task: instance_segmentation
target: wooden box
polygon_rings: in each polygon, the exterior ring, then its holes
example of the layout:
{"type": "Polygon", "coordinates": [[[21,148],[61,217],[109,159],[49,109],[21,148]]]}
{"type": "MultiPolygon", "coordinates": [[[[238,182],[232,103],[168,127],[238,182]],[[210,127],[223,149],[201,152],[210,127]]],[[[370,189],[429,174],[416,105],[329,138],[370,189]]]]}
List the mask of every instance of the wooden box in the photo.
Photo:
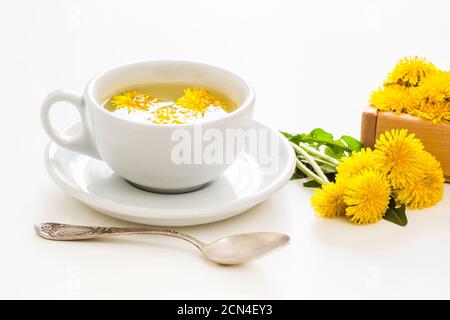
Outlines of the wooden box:
{"type": "Polygon", "coordinates": [[[361,126],[361,142],[366,146],[373,147],[376,139],[379,135],[387,130],[397,128],[404,128],[413,133],[423,142],[425,149],[436,157],[441,163],[447,184],[450,182],[450,124],[444,123],[438,123],[434,124],[430,121],[406,114],[399,114],[392,112],[382,111],[369,107],[363,111],[361,126]]]}

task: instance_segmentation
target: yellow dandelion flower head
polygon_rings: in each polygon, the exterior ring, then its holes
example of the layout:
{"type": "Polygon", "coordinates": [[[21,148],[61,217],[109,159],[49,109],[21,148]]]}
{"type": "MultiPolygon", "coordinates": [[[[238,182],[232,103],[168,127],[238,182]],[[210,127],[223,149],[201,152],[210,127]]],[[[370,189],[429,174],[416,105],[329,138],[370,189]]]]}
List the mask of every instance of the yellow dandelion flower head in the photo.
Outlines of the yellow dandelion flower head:
{"type": "Polygon", "coordinates": [[[380,135],[375,144],[374,156],[382,169],[384,168],[391,183],[394,188],[400,188],[415,183],[422,175],[424,171],[423,159],[424,147],[420,140],[416,138],[414,134],[409,134],[406,129],[393,129],[380,135]]]}
{"type": "Polygon", "coordinates": [[[395,85],[390,85],[383,88],[379,88],[372,92],[370,99],[371,105],[376,108],[383,111],[393,111],[399,113],[404,112],[417,105],[417,100],[413,88],[408,88],[403,86],[395,85]]]}
{"type": "Polygon", "coordinates": [[[416,93],[420,102],[417,111],[417,115],[435,122],[443,121],[450,122],[450,71],[441,71],[425,79],[421,85],[417,88],[416,93]]]}
{"type": "Polygon", "coordinates": [[[422,209],[430,207],[438,203],[442,199],[444,190],[444,175],[440,164],[434,156],[426,152],[422,159],[425,165],[425,170],[421,178],[415,183],[404,188],[402,188],[396,191],[396,199],[398,203],[404,204],[410,208],[415,209],[422,209]]]}
{"type": "Polygon", "coordinates": [[[437,72],[438,70],[434,64],[430,62],[423,58],[415,56],[416,57],[407,57],[400,60],[394,68],[389,74],[386,83],[389,84],[397,84],[402,86],[411,87],[418,86],[424,78],[437,72]]]}
{"type": "Polygon", "coordinates": [[[158,101],[156,97],[150,94],[137,91],[127,91],[119,95],[113,96],[111,99],[111,104],[118,109],[123,108],[128,109],[128,112],[137,110],[141,110],[145,111],[149,110],[150,106],[158,101]]]}
{"type": "Polygon", "coordinates": [[[184,95],[177,100],[175,104],[184,108],[191,110],[195,113],[202,113],[202,114],[206,111],[208,107],[213,106],[221,106],[221,103],[211,94],[206,90],[202,88],[188,88],[184,90],[184,95]]]}
{"type": "Polygon", "coordinates": [[[351,156],[342,158],[340,163],[337,167],[337,177],[348,176],[352,176],[356,175],[360,173],[366,169],[381,169],[373,152],[370,148],[363,149],[358,152],[353,152],[351,156]]]}
{"type": "Polygon", "coordinates": [[[345,185],[342,183],[335,183],[334,182],[323,185],[321,189],[317,189],[311,199],[311,204],[318,216],[328,218],[332,218],[344,215],[346,206],[344,201],[344,197],[345,185]]]}
{"type": "Polygon", "coordinates": [[[388,208],[391,192],[389,183],[383,174],[377,170],[364,170],[359,174],[350,179],[344,194],[344,200],[347,206],[346,211],[346,217],[347,215],[352,223],[359,224],[364,224],[375,223],[382,219],[388,208]]]}

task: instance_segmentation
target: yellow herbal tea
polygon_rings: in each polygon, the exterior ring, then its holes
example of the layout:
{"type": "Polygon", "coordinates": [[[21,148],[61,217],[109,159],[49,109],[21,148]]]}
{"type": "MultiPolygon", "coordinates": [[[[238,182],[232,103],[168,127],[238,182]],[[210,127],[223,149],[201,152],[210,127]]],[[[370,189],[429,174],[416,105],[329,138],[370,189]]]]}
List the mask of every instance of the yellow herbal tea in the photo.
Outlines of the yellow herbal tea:
{"type": "Polygon", "coordinates": [[[143,121],[159,124],[181,124],[198,122],[207,119],[212,119],[219,118],[228,113],[236,109],[236,104],[230,99],[224,95],[218,92],[203,88],[195,87],[185,83],[165,83],[163,84],[152,84],[144,87],[126,91],[112,97],[104,102],[104,108],[120,117],[134,120],[143,121]]]}

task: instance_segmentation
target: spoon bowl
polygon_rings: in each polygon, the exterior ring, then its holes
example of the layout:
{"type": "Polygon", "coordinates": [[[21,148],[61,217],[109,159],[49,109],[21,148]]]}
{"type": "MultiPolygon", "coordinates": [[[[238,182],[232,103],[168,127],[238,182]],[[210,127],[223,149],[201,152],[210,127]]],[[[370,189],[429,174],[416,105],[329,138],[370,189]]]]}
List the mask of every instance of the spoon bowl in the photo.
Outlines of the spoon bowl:
{"type": "Polygon", "coordinates": [[[228,236],[217,240],[209,244],[204,245],[203,252],[209,259],[219,264],[229,265],[240,264],[248,262],[266,254],[274,250],[282,247],[288,244],[290,239],[287,235],[281,233],[267,232],[257,232],[253,233],[241,234],[228,236]]]}

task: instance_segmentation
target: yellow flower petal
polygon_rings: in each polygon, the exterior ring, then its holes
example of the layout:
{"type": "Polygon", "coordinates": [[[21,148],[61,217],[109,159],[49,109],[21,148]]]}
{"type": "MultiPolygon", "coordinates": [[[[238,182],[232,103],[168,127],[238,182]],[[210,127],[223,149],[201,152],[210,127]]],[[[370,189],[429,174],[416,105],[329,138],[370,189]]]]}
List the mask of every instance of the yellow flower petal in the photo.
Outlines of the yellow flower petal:
{"type": "Polygon", "coordinates": [[[141,110],[145,111],[149,110],[150,106],[159,100],[153,95],[137,91],[128,91],[118,95],[111,97],[111,104],[118,109],[124,108],[128,109],[128,113],[129,112],[137,110],[141,110]]]}
{"type": "Polygon", "coordinates": [[[421,178],[413,184],[407,186],[396,191],[396,197],[397,203],[405,204],[408,207],[412,209],[422,209],[430,207],[436,204],[442,199],[444,190],[444,178],[442,169],[440,164],[430,153],[425,153],[422,158],[425,168],[425,170],[421,178]]]}
{"type": "Polygon", "coordinates": [[[347,215],[352,223],[359,224],[366,224],[378,222],[385,214],[388,208],[391,190],[388,182],[383,174],[377,170],[364,170],[359,174],[350,179],[350,180],[345,191],[344,198],[345,203],[348,207],[346,209],[346,217],[347,215]]]}
{"type": "Polygon", "coordinates": [[[344,195],[345,185],[341,183],[329,183],[322,186],[322,188],[316,190],[311,200],[311,204],[318,216],[328,218],[332,218],[344,215],[346,206],[344,202],[344,195]]]}
{"type": "Polygon", "coordinates": [[[365,148],[367,149],[362,149],[358,152],[353,152],[351,156],[347,157],[341,158],[341,163],[337,167],[338,177],[343,176],[353,176],[357,174],[366,169],[381,169],[379,164],[373,152],[370,148],[365,148]]]}
{"type": "Polygon", "coordinates": [[[417,57],[407,57],[400,60],[394,68],[389,74],[387,80],[385,84],[397,84],[402,86],[409,87],[418,86],[423,79],[439,71],[433,63],[429,62],[426,59],[415,56],[417,57]]]}
{"type": "Polygon", "coordinates": [[[225,106],[206,90],[201,88],[189,88],[184,90],[184,95],[177,100],[175,104],[184,108],[191,110],[195,113],[200,113],[204,114],[208,107],[212,106],[221,107],[225,109],[225,106]]]}
{"type": "Polygon", "coordinates": [[[376,108],[383,111],[391,111],[399,113],[406,112],[411,109],[417,107],[418,102],[416,97],[414,88],[409,88],[397,85],[390,85],[383,88],[379,88],[372,92],[370,100],[371,105],[376,108]]]}
{"type": "Polygon", "coordinates": [[[441,121],[450,122],[450,72],[440,72],[426,78],[420,86],[416,89],[416,93],[419,103],[417,107],[410,111],[410,113],[432,121],[435,123],[441,121]]]}
{"type": "Polygon", "coordinates": [[[415,134],[408,134],[407,129],[393,129],[380,135],[375,144],[374,156],[379,165],[387,171],[389,180],[394,188],[401,188],[413,184],[421,178],[425,169],[423,161],[424,151],[423,145],[419,139],[415,138],[415,134]]]}

